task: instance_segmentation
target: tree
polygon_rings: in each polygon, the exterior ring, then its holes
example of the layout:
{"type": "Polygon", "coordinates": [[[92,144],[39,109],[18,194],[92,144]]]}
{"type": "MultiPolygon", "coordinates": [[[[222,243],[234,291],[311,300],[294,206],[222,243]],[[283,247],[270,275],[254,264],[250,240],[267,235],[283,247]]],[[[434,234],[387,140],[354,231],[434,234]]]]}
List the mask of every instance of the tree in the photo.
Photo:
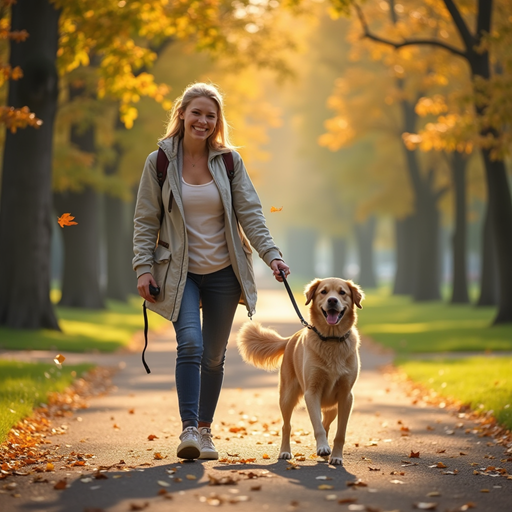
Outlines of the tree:
{"type": "MultiPolygon", "coordinates": [[[[494,149],[503,139],[502,133],[504,129],[501,116],[496,120],[488,119],[489,107],[493,105],[490,88],[492,81],[490,50],[488,39],[493,32],[492,16],[495,0],[476,0],[474,11],[463,11],[451,0],[439,0],[438,7],[443,8],[449,16],[462,43],[462,48],[437,38],[405,37],[398,41],[376,35],[370,30],[363,17],[361,17],[365,37],[379,43],[391,46],[398,49],[413,46],[433,46],[441,48],[457,58],[463,58],[470,68],[474,97],[473,105],[480,146],[485,166],[488,195],[490,238],[496,250],[496,259],[500,286],[499,290],[498,311],[494,320],[495,324],[512,322],[512,255],[512,200],[503,157],[494,149]],[[472,32],[465,18],[466,13],[475,17],[476,29],[472,32]]],[[[506,7],[500,6],[504,12],[508,12],[506,7]]],[[[363,12],[358,8],[359,15],[363,12]]]]}
{"type": "Polygon", "coordinates": [[[56,219],[52,221],[51,204],[51,182],[53,126],[58,94],[58,78],[56,66],[58,43],[58,27],[60,12],[47,0],[24,0],[13,4],[11,8],[11,32],[27,32],[29,36],[22,40],[11,39],[10,50],[10,69],[22,69],[23,77],[18,80],[10,80],[8,104],[15,109],[26,109],[35,113],[42,123],[39,128],[30,127],[14,132],[7,130],[4,154],[0,210],[0,264],[4,270],[0,275],[0,325],[17,328],[59,328],[49,296],[50,286],[50,243],[52,227],[56,225],[56,219]]]}

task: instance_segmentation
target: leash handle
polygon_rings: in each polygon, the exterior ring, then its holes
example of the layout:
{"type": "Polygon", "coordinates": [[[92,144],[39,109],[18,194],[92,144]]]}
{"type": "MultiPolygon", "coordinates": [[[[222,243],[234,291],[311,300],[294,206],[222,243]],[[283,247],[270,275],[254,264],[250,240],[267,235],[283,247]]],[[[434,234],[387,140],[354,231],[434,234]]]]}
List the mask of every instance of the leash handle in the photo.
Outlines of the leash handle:
{"type": "Polygon", "coordinates": [[[283,282],[287,291],[293,306],[303,326],[310,328],[308,323],[303,317],[298,307],[290,287],[287,281],[286,276],[284,270],[280,269],[280,274],[283,279],[283,282]]]}
{"type": "Polygon", "coordinates": [[[146,302],[144,299],[143,305],[144,327],[144,333],[145,343],[144,348],[142,354],[142,361],[147,373],[151,373],[150,369],[145,360],[145,354],[148,344],[148,321],[146,307],[146,302]]]}

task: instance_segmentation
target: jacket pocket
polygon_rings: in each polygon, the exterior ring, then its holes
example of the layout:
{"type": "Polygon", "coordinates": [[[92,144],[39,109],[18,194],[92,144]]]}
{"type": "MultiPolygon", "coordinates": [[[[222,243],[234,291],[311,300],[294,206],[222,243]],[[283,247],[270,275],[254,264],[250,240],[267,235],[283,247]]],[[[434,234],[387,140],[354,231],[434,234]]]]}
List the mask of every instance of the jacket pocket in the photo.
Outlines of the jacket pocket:
{"type": "Polygon", "coordinates": [[[154,253],[153,264],[151,272],[157,284],[160,288],[160,292],[156,298],[157,301],[161,301],[165,299],[166,281],[171,259],[172,259],[170,250],[161,245],[158,245],[154,253]]]}

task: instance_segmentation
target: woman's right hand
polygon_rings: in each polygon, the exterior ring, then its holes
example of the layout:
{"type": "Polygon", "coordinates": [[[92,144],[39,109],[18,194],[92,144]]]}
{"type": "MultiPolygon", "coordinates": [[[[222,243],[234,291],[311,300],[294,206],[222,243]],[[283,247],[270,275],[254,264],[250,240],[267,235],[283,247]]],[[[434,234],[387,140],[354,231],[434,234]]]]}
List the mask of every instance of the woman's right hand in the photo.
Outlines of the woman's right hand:
{"type": "Polygon", "coordinates": [[[152,303],[156,302],[155,298],[150,294],[149,289],[150,284],[155,287],[159,287],[158,286],[151,273],[146,273],[139,276],[137,284],[138,294],[147,301],[152,303]]]}

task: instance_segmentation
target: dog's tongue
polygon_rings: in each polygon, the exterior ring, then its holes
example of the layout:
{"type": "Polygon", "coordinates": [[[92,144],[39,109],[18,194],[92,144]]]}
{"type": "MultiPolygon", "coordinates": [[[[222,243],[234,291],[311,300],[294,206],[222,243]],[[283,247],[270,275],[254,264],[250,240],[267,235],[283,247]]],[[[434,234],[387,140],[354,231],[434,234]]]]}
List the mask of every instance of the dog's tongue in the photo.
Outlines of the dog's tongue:
{"type": "Polygon", "coordinates": [[[327,313],[326,319],[328,324],[330,325],[334,325],[337,323],[339,312],[335,310],[328,310],[327,313]]]}

